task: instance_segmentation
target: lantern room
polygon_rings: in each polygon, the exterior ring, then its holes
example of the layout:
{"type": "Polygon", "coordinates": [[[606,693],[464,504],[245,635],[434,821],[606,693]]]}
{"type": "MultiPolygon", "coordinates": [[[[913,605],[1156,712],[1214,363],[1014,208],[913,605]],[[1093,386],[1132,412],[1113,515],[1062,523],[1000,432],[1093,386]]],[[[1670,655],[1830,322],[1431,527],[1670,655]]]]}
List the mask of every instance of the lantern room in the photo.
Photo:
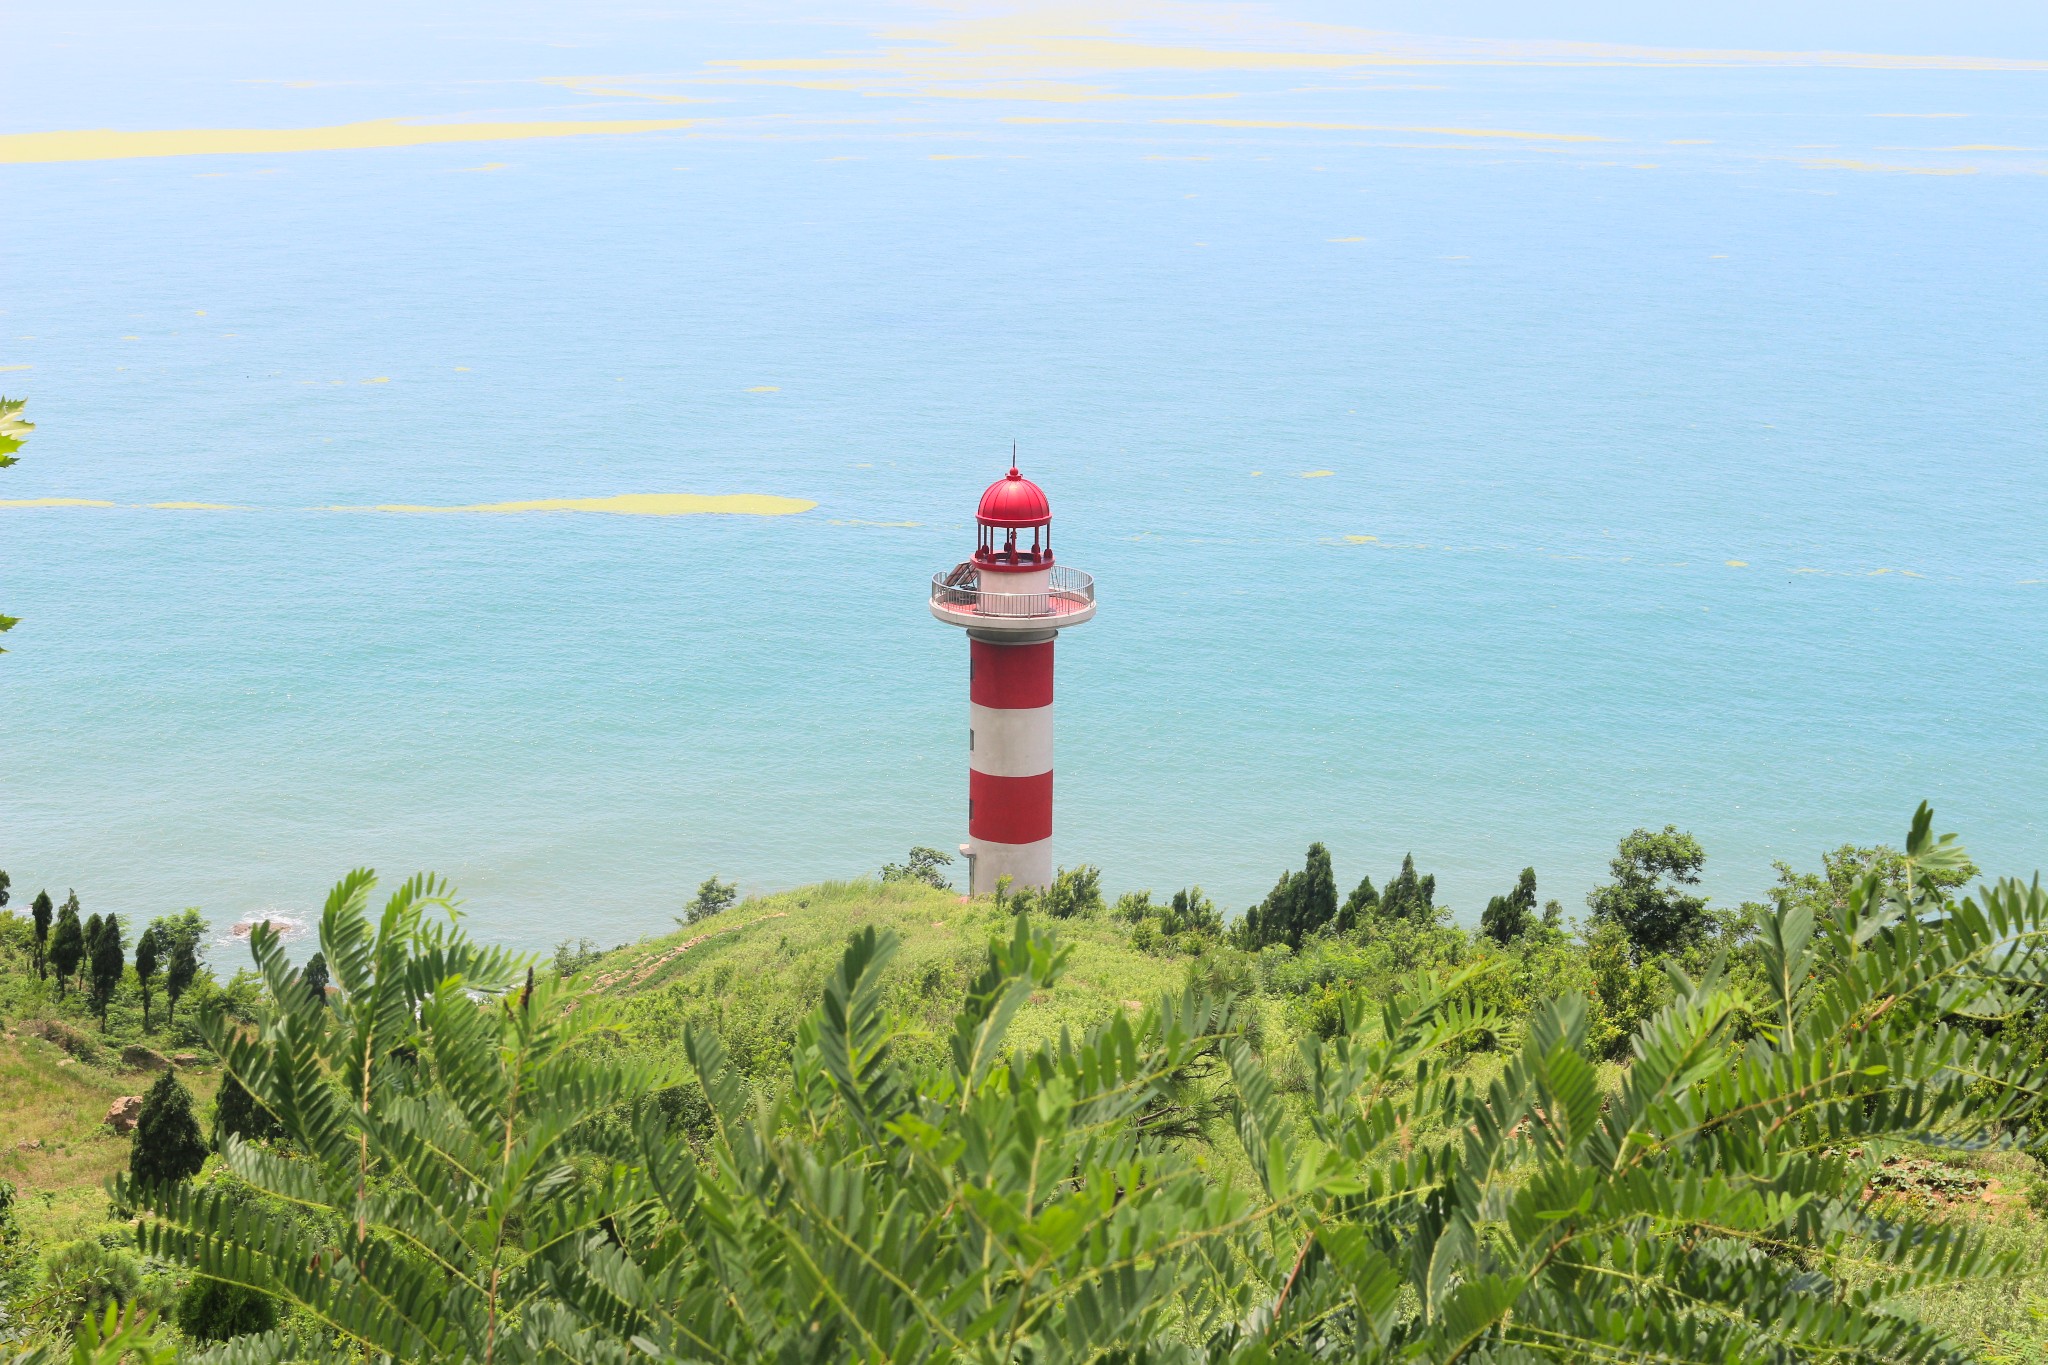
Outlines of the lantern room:
{"type": "Polygon", "coordinates": [[[972,562],[981,569],[1002,572],[1026,572],[1050,568],[1054,562],[1050,541],[1050,503],[1041,489],[1012,466],[1006,477],[990,485],[983,494],[977,511],[978,543],[972,562]]]}

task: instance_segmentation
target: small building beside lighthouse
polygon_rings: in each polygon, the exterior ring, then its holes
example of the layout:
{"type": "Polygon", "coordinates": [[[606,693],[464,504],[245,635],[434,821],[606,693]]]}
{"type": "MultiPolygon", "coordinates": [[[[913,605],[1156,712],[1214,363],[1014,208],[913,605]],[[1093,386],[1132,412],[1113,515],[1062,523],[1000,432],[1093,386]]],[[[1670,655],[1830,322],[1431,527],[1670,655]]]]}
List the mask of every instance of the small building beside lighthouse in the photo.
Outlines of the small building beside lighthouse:
{"type": "Polygon", "coordinates": [[[1054,563],[1049,502],[1043,491],[1015,467],[985,490],[977,510],[977,544],[971,558],[933,577],[929,608],[937,620],[966,629],[969,644],[968,839],[963,845],[971,894],[991,893],[1005,875],[1016,888],[1048,886],[1052,880],[1054,647],[1058,631],[1092,620],[1096,609],[1092,576],[1054,563]]]}

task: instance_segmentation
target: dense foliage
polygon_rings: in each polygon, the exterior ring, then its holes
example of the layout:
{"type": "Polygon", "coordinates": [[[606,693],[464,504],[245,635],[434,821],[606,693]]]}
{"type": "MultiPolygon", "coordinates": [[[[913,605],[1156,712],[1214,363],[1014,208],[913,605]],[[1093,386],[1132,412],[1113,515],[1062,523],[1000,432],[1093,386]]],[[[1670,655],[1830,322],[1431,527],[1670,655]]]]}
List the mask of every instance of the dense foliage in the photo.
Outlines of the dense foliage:
{"type": "MultiPolygon", "coordinates": [[[[278,1140],[222,1139],[228,1179],[209,1185],[123,1183],[117,1198],[144,1213],[144,1246],[218,1283],[277,1298],[317,1331],[241,1338],[241,1360],[333,1354],[474,1361],[1950,1360],[1959,1348],[1895,1307],[1904,1294],[2018,1272],[2019,1260],[1966,1226],[1866,1192],[1885,1157],[1907,1142],[1971,1149],[2029,1137],[2044,1078],[2021,1025],[2048,1004],[2048,892],[2006,880],[1959,901],[1944,893],[1967,861],[1921,810],[1902,854],[1869,861],[1835,900],[1789,887],[1691,972],[1667,958],[1660,999],[1626,1036],[1627,1071],[1603,1090],[1590,997],[1563,993],[1521,1013],[1489,994],[1505,953],[1410,977],[1378,998],[1340,991],[1335,1021],[1286,1059],[1261,1046],[1240,989],[1197,970],[1182,993],[1032,1045],[1009,1038],[1020,1010],[1059,981],[1072,949],[1024,915],[991,943],[933,1055],[889,1004],[890,935],[858,929],[798,1029],[778,1086],[750,1090],[714,1030],[686,1028],[681,1071],[607,1050],[604,1002],[467,939],[440,916],[440,885],[410,881],[371,918],[368,874],[352,874],[329,899],[319,932],[333,987],[316,999],[265,928],[252,943],[270,1002],[252,1030],[209,1026],[227,1069],[283,1128],[278,1140]],[[693,1147],[659,1099],[685,1082],[704,1098],[693,1147]],[[1201,1139],[1220,1105],[1237,1151],[1201,1139]]],[[[1446,932],[1411,865],[1376,943],[1446,932]]],[[[1597,923],[1631,971],[1645,956],[1619,913],[1597,923]]]]}
{"type": "Polygon", "coordinates": [[[202,1137],[190,1092],[179,1082],[172,1071],[163,1071],[144,1095],[131,1150],[130,1177],[141,1184],[159,1184],[185,1180],[201,1171],[209,1149],[202,1137]]]}

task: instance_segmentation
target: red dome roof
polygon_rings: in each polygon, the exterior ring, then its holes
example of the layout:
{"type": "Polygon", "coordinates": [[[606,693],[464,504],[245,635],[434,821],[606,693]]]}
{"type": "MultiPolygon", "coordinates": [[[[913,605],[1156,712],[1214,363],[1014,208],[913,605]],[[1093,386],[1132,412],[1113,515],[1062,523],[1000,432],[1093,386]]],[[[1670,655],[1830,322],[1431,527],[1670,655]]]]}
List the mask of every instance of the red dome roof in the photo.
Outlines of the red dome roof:
{"type": "Polygon", "coordinates": [[[1022,477],[1013,465],[1006,477],[990,485],[981,497],[976,518],[981,525],[1014,528],[1050,525],[1049,501],[1043,491],[1034,483],[1022,477]]]}

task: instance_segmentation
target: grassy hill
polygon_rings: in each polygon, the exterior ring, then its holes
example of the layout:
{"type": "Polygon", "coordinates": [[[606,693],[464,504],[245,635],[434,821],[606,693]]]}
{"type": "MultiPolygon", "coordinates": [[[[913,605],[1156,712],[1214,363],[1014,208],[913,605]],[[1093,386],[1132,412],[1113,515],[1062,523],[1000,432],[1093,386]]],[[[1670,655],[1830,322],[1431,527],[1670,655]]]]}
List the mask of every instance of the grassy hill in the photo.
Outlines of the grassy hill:
{"type": "MultiPolygon", "coordinates": [[[[893,931],[900,943],[887,975],[891,1006],[908,1027],[898,1049],[937,1057],[965,989],[984,964],[988,941],[1011,927],[1008,911],[917,882],[830,882],[753,899],[671,933],[607,950],[565,954],[562,963],[612,1015],[606,1045],[680,1066],[685,1026],[713,1027],[757,1092],[770,1093],[784,1076],[794,1026],[816,1003],[852,932],[871,926],[893,931]]],[[[1164,944],[1150,930],[1099,911],[1058,921],[1057,932],[1072,951],[1068,971],[1054,987],[1034,996],[1011,1032],[1018,1046],[1085,1030],[1119,1012],[1138,1013],[1195,977],[1231,983],[1282,1090],[1300,1088],[1289,1061],[1297,1039],[1324,1026],[1331,1001],[1353,991],[1369,1002],[1409,969],[1495,954],[1516,992],[1578,988],[1584,951],[1564,937],[1509,951],[1449,928],[1249,954],[1207,943],[1164,944]]],[[[42,1262],[24,1267],[15,1294],[36,1293],[63,1248],[90,1242],[121,1256],[134,1240],[127,1225],[109,1220],[104,1182],[127,1163],[130,1142],[102,1122],[110,1102],[146,1088],[149,1075],[120,1066],[120,1047],[140,1026],[125,998],[111,1012],[110,1046],[66,1050],[34,1033],[36,1021],[57,1015],[83,1033],[99,1033],[77,1008],[26,985],[23,962],[0,934],[6,1031],[0,1042],[0,1176],[17,1186],[16,1217],[42,1262]]],[[[2048,1247],[2048,1185],[2019,1153],[1945,1155],[1929,1151],[1912,1156],[1897,1168],[1897,1191],[1955,1216],[1990,1222],[1996,1240],[2040,1259],[2048,1247]]],[[[1912,1307],[1994,1360],[2048,1362],[2048,1275],[1931,1295],[1912,1307]]],[[[1226,1114],[1212,1113],[1202,1127],[1203,1165],[1221,1178],[1244,1178],[1248,1170],[1226,1114]]],[[[206,1109],[219,1077],[209,1057],[180,1073],[206,1109]]],[[[248,1003],[250,983],[208,981],[203,993],[233,1007],[248,1003]]],[[[702,1102],[684,1079],[668,1093],[685,1128],[702,1102]]],[[[144,1295],[165,1308],[176,1294],[168,1273],[149,1272],[144,1295]]],[[[1464,1063],[1482,1081],[1498,1063],[1483,1051],[1464,1063]]],[[[1622,1066],[1603,1063],[1602,1085],[1618,1086],[1622,1066]]],[[[159,1033],[148,1041],[168,1052],[173,1040],[159,1033]]],[[[183,1017],[175,1046],[188,1046],[183,1017]]]]}
{"type": "MultiPolygon", "coordinates": [[[[795,1021],[813,1007],[850,934],[869,925],[894,931],[901,943],[890,970],[894,1009],[921,1029],[904,1046],[938,1048],[968,983],[984,966],[989,937],[1008,931],[1009,916],[987,899],[971,902],[956,893],[906,881],[827,883],[749,900],[714,918],[608,952],[579,966],[595,995],[617,1008],[621,1038],[635,1050],[663,1051],[677,1044],[687,1024],[715,1026],[735,1061],[752,1076],[765,1077],[781,1067],[795,1021]]],[[[1061,921],[1061,935],[1074,949],[1067,973],[1053,989],[1034,998],[1012,1032],[1022,1042],[1055,1037],[1063,1027],[1079,1033],[1118,1010],[1141,1011],[1164,993],[1179,993],[1187,976],[1185,962],[1137,952],[1121,927],[1098,918],[1061,921]]]]}

